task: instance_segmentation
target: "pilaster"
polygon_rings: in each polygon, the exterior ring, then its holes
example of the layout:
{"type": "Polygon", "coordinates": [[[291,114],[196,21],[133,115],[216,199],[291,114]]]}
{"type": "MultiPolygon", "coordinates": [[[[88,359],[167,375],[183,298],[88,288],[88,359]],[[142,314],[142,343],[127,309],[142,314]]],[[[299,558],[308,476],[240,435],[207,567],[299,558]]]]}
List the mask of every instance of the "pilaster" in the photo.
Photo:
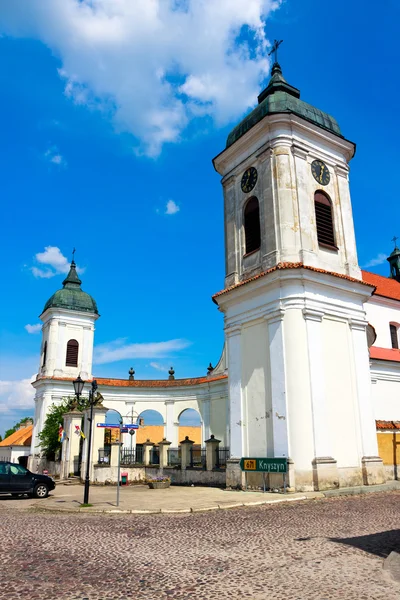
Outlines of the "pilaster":
{"type": "Polygon", "coordinates": [[[241,344],[241,325],[226,329],[226,336],[228,348],[228,387],[229,399],[230,447],[230,456],[233,458],[241,458],[243,454],[243,414],[242,391],[242,382],[241,371],[242,367],[241,344]]]}

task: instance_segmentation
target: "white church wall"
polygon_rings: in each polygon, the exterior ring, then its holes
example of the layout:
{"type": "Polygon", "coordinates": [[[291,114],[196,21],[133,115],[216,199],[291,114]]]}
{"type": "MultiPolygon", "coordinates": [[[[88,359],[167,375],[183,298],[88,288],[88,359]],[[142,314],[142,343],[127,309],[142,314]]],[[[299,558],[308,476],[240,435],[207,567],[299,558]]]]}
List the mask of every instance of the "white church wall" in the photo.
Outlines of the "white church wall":
{"type": "Polygon", "coordinates": [[[310,475],[311,465],[314,454],[310,384],[309,379],[309,363],[307,351],[307,337],[305,323],[301,309],[290,309],[285,312],[284,322],[285,342],[285,350],[287,381],[287,396],[289,439],[289,456],[294,461],[296,473],[296,481],[300,481],[301,477],[300,472],[304,471],[308,472],[305,483],[311,484],[310,475]]]}
{"type": "Polygon", "coordinates": [[[390,329],[390,324],[393,323],[400,325],[400,302],[390,299],[377,296],[373,296],[365,305],[365,309],[368,321],[375,329],[377,336],[374,346],[385,348],[392,348],[390,329]]]}
{"type": "Polygon", "coordinates": [[[327,404],[327,416],[331,435],[333,458],[336,459],[338,468],[345,467],[360,467],[361,450],[359,444],[359,435],[356,386],[352,367],[353,361],[352,350],[350,346],[348,323],[327,318],[322,320],[324,347],[325,389],[327,404]]]}
{"type": "Polygon", "coordinates": [[[400,421],[400,363],[395,363],[387,361],[371,361],[371,379],[372,383],[371,388],[375,419],[386,421],[400,421]]]}
{"type": "Polygon", "coordinates": [[[260,320],[255,323],[251,322],[242,328],[241,340],[242,350],[242,371],[241,375],[242,383],[243,415],[244,443],[244,455],[249,456],[267,456],[267,412],[268,408],[266,404],[266,372],[268,372],[267,334],[267,326],[265,320],[260,320]],[[251,429],[248,427],[251,420],[251,429]]]}
{"type": "Polygon", "coordinates": [[[225,447],[229,446],[229,439],[227,436],[227,422],[228,418],[227,411],[227,397],[223,397],[216,399],[212,399],[210,403],[210,435],[213,434],[215,438],[221,440],[220,447],[225,447]]]}

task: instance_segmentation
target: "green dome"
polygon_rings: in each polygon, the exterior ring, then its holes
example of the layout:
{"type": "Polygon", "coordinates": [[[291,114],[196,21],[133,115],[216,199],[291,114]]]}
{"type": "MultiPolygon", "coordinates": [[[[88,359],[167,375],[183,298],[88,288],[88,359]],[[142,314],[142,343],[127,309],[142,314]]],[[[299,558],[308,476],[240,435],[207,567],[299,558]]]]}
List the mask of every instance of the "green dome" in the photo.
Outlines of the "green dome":
{"type": "Polygon", "coordinates": [[[230,133],[227,139],[226,147],[230,146],[234,143],[255,125],[268,115],[282,113],[292,113],[317,125],[343,138],[338,123],[333,117],[326,113],[301,100],[300,99],[300,91],[287,83],[282,74],[281,68],[278,63],[274,63],[272,70],[271,79],[267,87],[258,97],[258,106],[237,125],[230,133]]]}
{"type": "Polygon", "coordinates": [[[43,314],[47,309],[54,308],[61,308],[76,311],[98,314],[98,309],[95,300],[88,294],[81,290],[81,281],[78,276],[76,270],[76,265],[74,261],[72,261],[70,270],[68,276],[63,282],[63,288],[55,292],[46,303],[43,310],[43,314]]]}

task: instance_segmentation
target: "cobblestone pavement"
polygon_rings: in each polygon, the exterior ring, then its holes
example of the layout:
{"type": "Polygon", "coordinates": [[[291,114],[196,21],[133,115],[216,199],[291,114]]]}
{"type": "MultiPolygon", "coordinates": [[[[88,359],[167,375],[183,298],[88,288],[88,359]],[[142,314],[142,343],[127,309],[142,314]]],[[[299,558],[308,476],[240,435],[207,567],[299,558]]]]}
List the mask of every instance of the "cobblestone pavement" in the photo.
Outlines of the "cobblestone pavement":
{"type": "Polygon", "coordinates": [[[382,562],[391,552],[400,550],[400,491],[361,496],[342,497],[296,503],[178,515],[95,515],[41,512],[31,508],[16,508],[0,498],[0,584],[0,599],[117,600],[132,598],[143,600],[174,599],[217,600],[223,599],[284,600],[399,600],[400,584],[384,575],[382,562]]]}

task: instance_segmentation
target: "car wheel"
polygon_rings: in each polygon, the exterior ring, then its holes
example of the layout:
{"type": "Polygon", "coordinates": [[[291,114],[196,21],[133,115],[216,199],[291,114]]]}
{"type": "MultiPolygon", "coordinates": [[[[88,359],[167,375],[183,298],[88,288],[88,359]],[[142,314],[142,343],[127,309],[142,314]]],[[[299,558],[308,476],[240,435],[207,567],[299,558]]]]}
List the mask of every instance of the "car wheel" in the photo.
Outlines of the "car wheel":
{"type": "Polygon", "coordinates": [[[37,485],[34,490],[34,497],[39,498],[45,498],[48,496],[49,490],[47,485],[42,483],[41,483],[37,485]]]}

